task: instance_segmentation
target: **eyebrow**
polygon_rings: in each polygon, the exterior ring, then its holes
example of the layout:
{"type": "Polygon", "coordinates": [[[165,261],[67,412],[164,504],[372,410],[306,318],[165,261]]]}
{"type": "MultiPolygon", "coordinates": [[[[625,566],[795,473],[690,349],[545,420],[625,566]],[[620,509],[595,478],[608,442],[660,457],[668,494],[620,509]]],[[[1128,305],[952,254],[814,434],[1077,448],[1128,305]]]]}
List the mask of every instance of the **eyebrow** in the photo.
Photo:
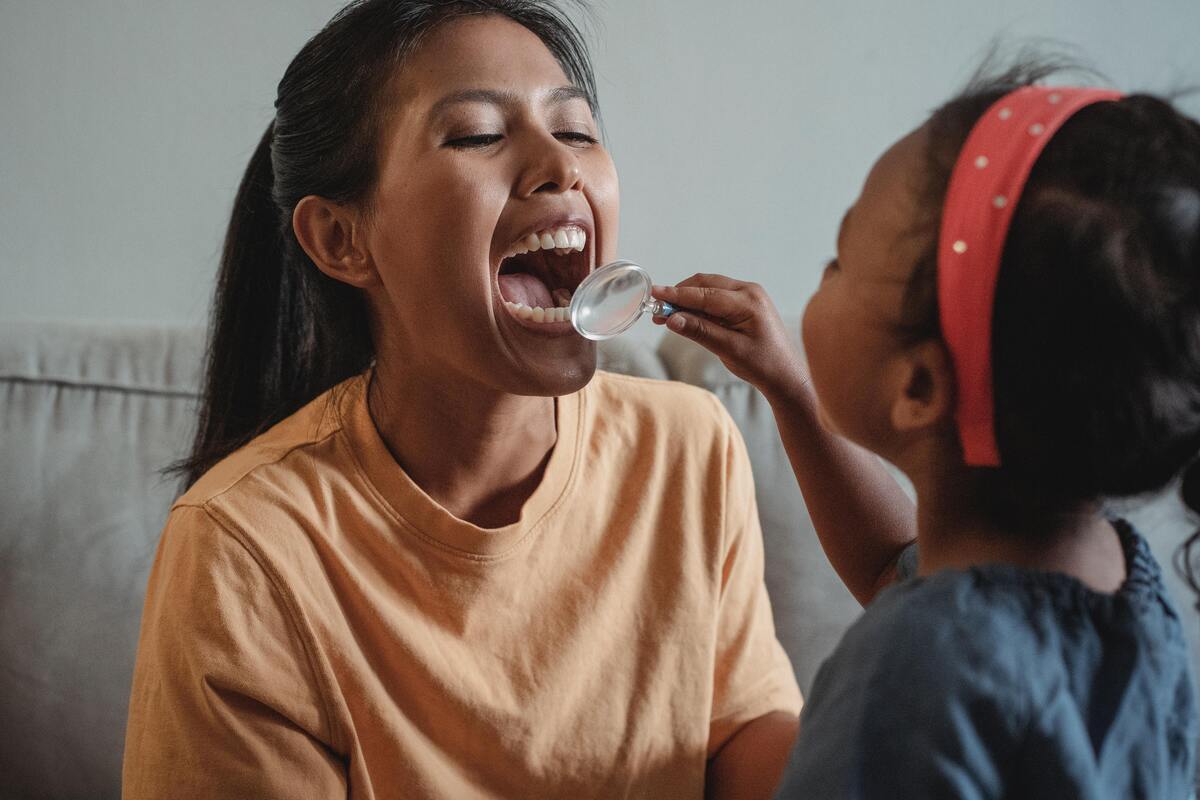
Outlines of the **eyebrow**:
{"type": "MultiPolygon", "coordinates": [[[[502,90],[478,89],[467,89],[444,96],[434,103],[430,111],[430,117],[436,117],[452,106],[466,103],[480,103],[499,106],[515,105],[521,98],[516,92],[502,90]]],[[[554,106],[578,99],[588,102],[590,109],[591,103],[587,92],[577,86],[564,86],[552,89],[542,103],[547,106],[554,106]]]]}

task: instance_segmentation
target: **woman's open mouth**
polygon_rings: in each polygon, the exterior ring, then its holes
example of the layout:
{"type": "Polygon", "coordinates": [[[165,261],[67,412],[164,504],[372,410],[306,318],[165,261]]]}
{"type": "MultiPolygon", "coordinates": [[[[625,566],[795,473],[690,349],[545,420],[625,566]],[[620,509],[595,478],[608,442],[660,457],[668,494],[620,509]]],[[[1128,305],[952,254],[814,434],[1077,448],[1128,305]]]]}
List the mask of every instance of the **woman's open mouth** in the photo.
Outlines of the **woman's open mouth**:
{"type": "Polygon", "coordinates": [[[587,231],[576,224],[565,224],[528,234],[514,244],[500,262],[498,284],[505,307],[512,316],[524,322],[547,325],[569,321],[568,307],[575,290],[590,271],[589,257],[586,251],[587,231]]]}

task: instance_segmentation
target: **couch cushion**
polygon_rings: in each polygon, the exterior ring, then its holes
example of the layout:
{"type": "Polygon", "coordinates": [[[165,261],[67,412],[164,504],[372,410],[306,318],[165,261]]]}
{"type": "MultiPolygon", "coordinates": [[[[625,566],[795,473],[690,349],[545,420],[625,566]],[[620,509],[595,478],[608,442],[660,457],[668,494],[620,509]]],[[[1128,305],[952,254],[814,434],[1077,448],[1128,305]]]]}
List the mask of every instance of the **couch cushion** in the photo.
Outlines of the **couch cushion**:
{"type": "Polygon", "coordinates": [[[192,387],[200,353],[198,332],[176,329],[5,324],[0,331],[0,555],[0,696],[0,769],[5,787],[20,797],[118,797],[123,732],[145,583],[162,523],[177,486],[159,471],[183,453],[191,433],[195,404],[192,387]]]}

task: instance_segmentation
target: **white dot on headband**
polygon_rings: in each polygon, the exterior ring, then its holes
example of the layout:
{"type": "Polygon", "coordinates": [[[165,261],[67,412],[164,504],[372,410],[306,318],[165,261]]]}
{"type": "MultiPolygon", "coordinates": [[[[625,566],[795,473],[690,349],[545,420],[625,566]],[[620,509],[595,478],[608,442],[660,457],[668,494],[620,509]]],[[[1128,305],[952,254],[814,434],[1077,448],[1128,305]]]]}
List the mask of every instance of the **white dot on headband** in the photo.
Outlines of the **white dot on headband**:
{"type": "Polygon", "coordinates": [[[1053,104],[1057,104],[1061,101],[1062,97],[1059,93],[1053,93],[1048,96],[1049,103],[1053,104]]]}
{"type": "Polygon", "coordinates": [[[1007,198],[1003,195],[998,195],[993,198],[993,204],[997,209],[1001,209],[1005,207],[1007,203],[1007,198]]]}
{"type": "Polygon", "coordinates": [[[979,169],[983,169],[987,167],[989,163],[988,157],[984,155],[979,155],[975,160],[974,165],[979,169]]]}
{"type": "Polygon", "coordinates": [[[1040,123],[1035,123],[1029,127],[1029,133],[1034,136],[1041,135],[1045,131],[1045,127],[1040,123]]]}
{"type": "Polygon", "coordinates": [[[999,118],[1002,120],[1008,120],[1012,115],[1012,110],[1006,107],[999,111],[999,118]]]}
{"type": "Polygon", "coordinates": [[[958,240],[954,242],[953,247],[954,252],[958,254],[964,254],[967,250],[967,243],[962,240],[958,240]]]}

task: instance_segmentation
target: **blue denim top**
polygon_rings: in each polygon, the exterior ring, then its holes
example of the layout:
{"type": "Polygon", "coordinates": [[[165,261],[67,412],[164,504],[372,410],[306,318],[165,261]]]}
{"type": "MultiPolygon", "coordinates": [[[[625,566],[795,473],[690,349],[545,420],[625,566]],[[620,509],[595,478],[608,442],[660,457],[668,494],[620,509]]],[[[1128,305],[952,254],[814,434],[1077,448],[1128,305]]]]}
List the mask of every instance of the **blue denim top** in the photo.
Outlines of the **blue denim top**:
{"type": "Polygon", "coordinates": [[[819,670],[801,719],[801,729],[778,798],[1187,798],[1193,789],[1197,712],[1181,625],[1146,542],[1126,522],[1116,521],[1127,564],[1127,579],[1115,594],[1096,593],[1069,576],[995,564],[915,578],[915,546],[902,557],[902,580],[878,594],[819,670]]]}

